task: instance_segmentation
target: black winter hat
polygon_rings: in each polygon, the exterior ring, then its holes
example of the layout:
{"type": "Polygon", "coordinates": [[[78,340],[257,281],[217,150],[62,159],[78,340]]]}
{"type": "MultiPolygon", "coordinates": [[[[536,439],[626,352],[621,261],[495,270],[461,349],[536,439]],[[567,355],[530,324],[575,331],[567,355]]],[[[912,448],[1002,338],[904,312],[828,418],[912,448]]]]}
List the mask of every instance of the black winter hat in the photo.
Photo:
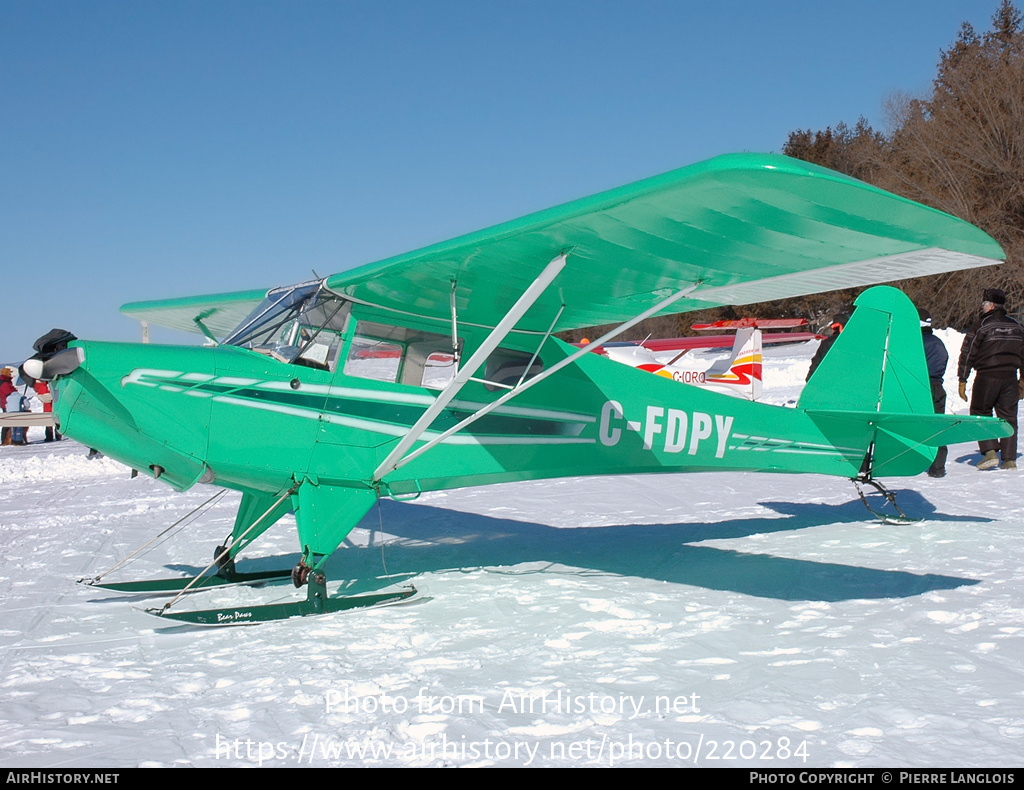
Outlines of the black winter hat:
{"type": "Polygon", "coordinates": [[[996,289],[985,289],[983,295],[983,301],[991,302],[996,305],[1005,305],[1006,301],[1006,296],[1004,290],[995,288],[996,289]]]}

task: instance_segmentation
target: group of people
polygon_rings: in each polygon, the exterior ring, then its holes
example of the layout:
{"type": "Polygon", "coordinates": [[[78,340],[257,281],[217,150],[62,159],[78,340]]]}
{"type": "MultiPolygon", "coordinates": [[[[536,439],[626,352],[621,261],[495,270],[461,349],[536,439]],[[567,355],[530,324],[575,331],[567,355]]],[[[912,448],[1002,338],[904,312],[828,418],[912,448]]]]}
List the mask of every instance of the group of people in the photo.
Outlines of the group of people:
{"type": "MultiPolygon", "coordinates": [[[[30,412],[29,399],[20,393],[14,383],[14,371],[9,367],[3,367],[0,371],[0,408],[4,412],[30,412]]],[[[28,444],[26,426],[4,426],[0,435],[0,443],[4,446],[14,445],[19,446],[28,444]]],[[[43,411],[47,413],[52,412],[52,396],[46,382],[36,380],[32,386],[36,396],[43,404],[43,411]]],[[[53,426],[45,426],[45,441],[49,442],[62,439],[53,426]]]]}
{"type": "MultiPolygon", "coordinates": [[[[968,401],[966,388],[971,372],[976,372],[970,400],[970,415],[995,416],[1008,422],[1014,430],[1010,437],[979,442],[981,457],[976,466],[979,470],[996,469],[1016,470],[1018,401],[1024,398],[1024,327],[1007,314],[1005,291],[994,288],[983,291],[980,318],[967,331],[961,349],[958,365],[958,394],[961,400],[968,401]]],[[[919,316],[935,413],[945,413],[946,395],[943,382],[949,355],[942,341],[933,333],[931,315],[927,310],[919,308],[919,316]]],[[[812,360],[808,379],[850,319],[849,313],[834,316],[831,326],[832,334],[823,341],[812,360]]],[[[941,446],[927,474],[933,477],[944,477],[948,450],[941,446]]]]}

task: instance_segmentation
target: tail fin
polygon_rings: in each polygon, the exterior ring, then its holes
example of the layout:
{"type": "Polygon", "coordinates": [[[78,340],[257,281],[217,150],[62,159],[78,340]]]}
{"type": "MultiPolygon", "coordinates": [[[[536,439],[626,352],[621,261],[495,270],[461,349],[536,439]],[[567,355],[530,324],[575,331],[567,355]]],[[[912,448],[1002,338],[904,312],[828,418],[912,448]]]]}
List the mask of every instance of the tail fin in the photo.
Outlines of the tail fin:
{"type": "Polygon", "coordinates": [[[903,413],[934,413],[918,314],[912,302],[901,291],[889,286],[877,286],[866,291],[857,299],[850,320],[805,386],[798,403],[798,408],[903,413]]]}
{"type": "Polygon", "coordinates": [[[876,286],[864,292],[857,300],[849,322],[809,380],[797,404],[817,423],[822,432],[837,446],[865,447],[869,474],[912,475],[923,472],[935,457],[935,448],[945,444],[1011,435],[1009,424],[992,418],[934,414],[918,313],[912,302],[902,292],[890,286],[876,286]]]}
{"type": "Polygon", "coordinates": [[[753,401],[761,397],[763,390],[762,361],[762,332],[754,327],[742,327],[737,330],[730,356],[715,363],[705,373],[705,382],[710,385],[727,385],[730,393],[739,395],[753,401]]]}

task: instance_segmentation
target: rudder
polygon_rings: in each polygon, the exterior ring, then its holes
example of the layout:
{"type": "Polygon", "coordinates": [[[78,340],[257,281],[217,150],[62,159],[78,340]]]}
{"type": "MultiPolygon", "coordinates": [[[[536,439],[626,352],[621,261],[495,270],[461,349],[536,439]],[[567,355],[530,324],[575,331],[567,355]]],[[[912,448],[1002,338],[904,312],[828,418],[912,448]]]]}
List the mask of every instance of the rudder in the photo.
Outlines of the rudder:
{"type": "Polygon", "coordinates": [[[912,475],[925,470],[935,457],[935,448],[885,428],[886,415],[934,414],[918,313],[910,298],[892,286],[876,286],[862,293],[855,302],[855,309],[847,325],[809,380],[798,402],[798,407],[808,412],[830,433],[837,428],[824,423],[843,423],[841,412],[855,412],[848,417],[859,421],[866,419],[873,430],[871,474],[912,475]],[[872,413],[879,416],[877,424],[870,420],[872,413]]]}

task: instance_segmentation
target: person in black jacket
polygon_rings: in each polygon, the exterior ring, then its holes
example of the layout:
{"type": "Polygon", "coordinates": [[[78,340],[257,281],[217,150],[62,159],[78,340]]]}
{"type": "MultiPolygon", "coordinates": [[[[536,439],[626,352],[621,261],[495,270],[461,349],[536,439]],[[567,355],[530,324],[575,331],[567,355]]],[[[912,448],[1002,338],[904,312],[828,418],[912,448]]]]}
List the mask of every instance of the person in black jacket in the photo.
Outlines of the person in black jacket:
{"type": "MultiPolygon", "coordinates": [[[[948,362],[948,352],[942,341],[933,334],[931,316],[929,311],[923,308],[918,308],[926,361],[935,413],[941,414],[945,412],[946,393],[943,384],[943,380],[948,362]]],[[[937,449],[936,457],[927,472],[930,477],[941,478],[945,476],[945,465],[948,454],[948,447],[942,446],[937,449]]]]}
{"type": "Polygon", "coordinates": [[[823,339],[820,343],[818,348],[812,358],[806,379],[809,380],[831,347],[838,338],[848,322],[851,314],[844,313],[834,315],[830,326],[831,334],[823,339]]]}
{"type": "Polygon", "coordinates": [[[1003,469],[1016,469],[1017,443],[1017,409],[1024,387],[1019,375],[1024,368],[1024,327],[1006,314],[1006,295],[1001,289],[985,289],[983,296],[981,319],[968,329],[961,351],[958,368],[960,399],[967,401],[966,384],[972,368],[976,373],[970,405],[970,414],[990,416],[994,410],[996,416],[1009,422],[1013,429],[1013,436],[999,440],[988,440],[978,443],[983,458],[977,464],[978,469],[990,469],[998,466],[1003,469]]]}

